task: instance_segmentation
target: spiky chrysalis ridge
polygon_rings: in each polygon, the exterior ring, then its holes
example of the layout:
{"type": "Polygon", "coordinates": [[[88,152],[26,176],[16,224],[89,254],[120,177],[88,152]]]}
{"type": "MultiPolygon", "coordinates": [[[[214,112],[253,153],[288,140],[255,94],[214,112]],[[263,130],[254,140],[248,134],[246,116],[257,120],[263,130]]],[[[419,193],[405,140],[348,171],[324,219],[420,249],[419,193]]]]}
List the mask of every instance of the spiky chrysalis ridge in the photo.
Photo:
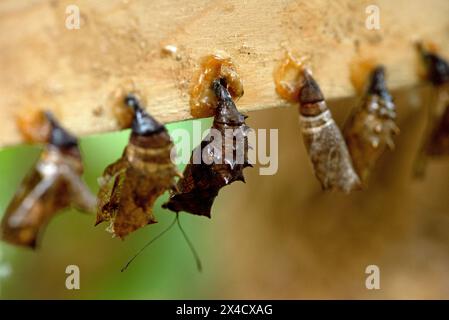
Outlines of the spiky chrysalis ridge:
{"type": "Polygon", "coordinates": [[[59,124],[51,113],[45,112],[46,119],[50,124],[50,130],[46,146],[35,166],[22,182],[17,192],[8,207],[1,223],[1,233],[2,239],[13,244],[35,248],[38,244],[43,231],[50,220],[62,209],[72,206],[84,211],[91,212],[95,211],[96,200],[81,178],[83,171],[80,152],[77,139],[67,131],[59,124]]]}
{"type": "Polygon", "coordinates": [[[173,193],[164,207],[176,212],[183,211],[198,215],[210,217],[213,203],[221,188],[236,181],[244,181],[243,169],[248,166],[248,141],[247,134],[250,129],[245,123],[245,116],[238,111],[227,88],[225,81],[222,79],[213,81],[213,89],[218,99],[212,129],[220,134],[221,139],[215,139],[213,134],[209,134],[193,152],[189,163],[186,167],[182,178],[178,182],[177,187],[178,191],[173,193]]]}
{"type": "Polygon", "coordinates": [[[378,66],[372,72],[368,84],[365,96],[360,106],[354,110],[345,125],[344,134],[354,166],[362,182],[366,184],[371,173],[375,165],[387,149],[394,150],[394,144],[393,137],[400,132],[395,122],[396,116],[395,106],[392,98],[386,86],[385,77],[385,72],[383,66],[378,66]]]}
{"type": "Polygon", "coordinates": [[[173,144],[165,127],[144,111],[136,97],[129,94],[125,99],[125,104],[132,108],[134,112],[130,140],[121,158],[106,168],[102,177],[99,195],[99,201],[96,224],[106,221],[111,222],[108,230],[118,237],[123,238],[132,232],[148,224],[157,223],[153,213],[153,206],[156,199],[166,191],[172,189],[175,185],[175,177],[179,175],[175,165],[171,160],[170,155],[173,144]]]}
{"type": "Polygon", "coordinates": [[[306,68],[303,73],[303,81],[299,95],[299,109],[301,130],[304,142],[314,169],[315,175],[320,182],[323,190],[331,190],[342,191],[347,193],[360,188],[360,180],[355,171],[345,142],[339,129],[332,117],[319,86],[306,68]]]}

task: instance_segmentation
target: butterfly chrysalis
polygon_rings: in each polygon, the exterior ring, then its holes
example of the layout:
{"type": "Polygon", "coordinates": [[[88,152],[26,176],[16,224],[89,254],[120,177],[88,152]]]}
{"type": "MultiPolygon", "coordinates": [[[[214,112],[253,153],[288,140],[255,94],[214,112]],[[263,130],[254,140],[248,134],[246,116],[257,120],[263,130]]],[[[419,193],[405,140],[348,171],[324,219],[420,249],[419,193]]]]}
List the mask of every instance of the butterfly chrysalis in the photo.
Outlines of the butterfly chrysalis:
{"type": "Polygon", "coordinates": [[[243,168],[250,166],[248,159],[248,141],[247,134],[250,129],[245,123],[245,116],[238,111],[229,91],[225,78],[213,80],[212,87],[218,101],[215,111],[215,115],[211,131],[201,143],[192,153],[190,161],[177,185],[178,191],[172,193],[168,202],[162,206],[176,212],[183,211],[198,215],[210,217],[212,205],[220,189],[236,181],[244,181],[243,168]]]}
{"type": "Polygon", "coordinates": [[[302,134],[305,145],[314,168],[315,174],[321,184],[323,190],[337,190],[347,193],[360,188],[360,180],[354,169],[347,147],[340,130],[333,119],[330,111],[328,108],[321,90],[308,69],[303,69],[303,79],[299,93],[299,115],[302,134]]]}
{"type": "Polygon", "coordinates": [[[156,219],[153,215],[153,207],[155,200],[166,191],[175,187],[175,177],[179,175],[176,166],[171,160],[170,155],[173,145],[170,137],[165,127],[146,112],[145,112],[136,96],[132,95],[126,95],[124,103],[134,111],[129,142],[121,158],[106,168],[100,181],[99,200],[96,225],[104,221],[111,222],[108,230],[122,239],[132,232],[149,224],[156,223],[156,219]]]}
{"type": "Polygon", "coordinates": [[[414,172],[416,177],[420,177],[424,176],[425,169],[426,165],[427,157],[437,157],[449,154],[449,63],[438,55],[425,49],[422,44],[418,44],[418,49],[424,62],[426,69],[426,80],[430,82],[432,86],[428,103],[428,115],[427,124],[423,140],[421,144],[415,164],[414,172]]]}
{"type": "Polygon", "coordinates": [[[368,84],[365,96],[360,107],[355,109],[348,120],[344,128],[344,134],[355,169],[364,185],[367,183],[370,174],[381,155],[388,149],[394,149],[393,137],[400,132],[395,123],[396,113],[395,106],[392,98],[386,86],[385,79],[385,72],[383,66],[378,66],[372,72],[368,84]]]}
{"type": "MultiPolygon", "coordinates": [[[[121,158],[106,168],[100,182],[99,199],[96,225],[104,221],[110,221],[108,231],[123,239],[132,232],[149,224],[157,223],[153,213],[153,206],[157,198],[165,192],[176,188],[175,177],[180,175],[175,165],[170,158],[174,146],[166,128],[144,110],[138,98],[133,94],[128,94],[121,103],[133,110],[131,120],[131,135],[127,146],[121,158]]],[[[121,271],[125,271],[128,267],[145,249],[169,230],[176,222],[194,256],[199,270],[201,270],[201,262],[192,244],[180,223],[178,214],[170,226],[151,240],[135,255],[131,258],[121,271]]],[[[128,115],[126,111],[121,112],[117,110],[116,114],[123,116],[122,124],[128,123],[128,115]]]]}
{"type": "Polygon", "coordinates": [[[35,248],[38,244],[42,231],[54,215],[59,211],[72,205],[82,211],[91,212],[95,210],[96,200],[82,180],[83,166],[81,160],[81,155],[77,139],[63,128],[59,124],[50,112],[45,112],[44,117],[47,123],[42,123],[47,131],[47,143],[38,161],[30,173],[26,176],[8,207],[1,223],[1,231],[2,239],[13,244],[35,248]]]}

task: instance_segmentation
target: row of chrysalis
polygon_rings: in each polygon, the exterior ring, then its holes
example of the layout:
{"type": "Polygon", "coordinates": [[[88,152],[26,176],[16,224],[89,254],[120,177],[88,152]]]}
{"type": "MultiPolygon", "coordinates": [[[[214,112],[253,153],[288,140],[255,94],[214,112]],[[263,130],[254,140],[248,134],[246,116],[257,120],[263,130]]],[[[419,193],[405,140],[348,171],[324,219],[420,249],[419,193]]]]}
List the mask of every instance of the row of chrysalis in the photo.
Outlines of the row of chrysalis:
{"type": "Polygon", "coordinates": [[[333,190],[342,191],[346,193],[363,188],[367,183],[370,174],[379,157],[384,153],[386,149],[394,147],[393,137],[399,131],[395,123],[396,113],[392,98],[386,87],[383,67],[377,67],[372,71],[368,86],[361,106],[353,111],[345,125],[342,133],[335,122],[318,85],[306,68],[303,72],[302,85],[299,96],[299,110],[301,127],[303,139],[311,159],[316,177],[320,182],[323,190],[333,190]]]}
{"type": "MultiPolygon", "coordinates": [[[[124,100],[124,105],[133,110],[130,138],[121,158],[107,167],[99,181],[100,187],[97,200],[81,179],[83,168],[78,140],[60,125],[51,113],[47,112],[42,113],[42,130],[46,131],[45,137],[46,145],[37,163],[31,173],[27,175],[6,211],[1,227],[3,239],[13,244],[36,248],[41,232],[53,216],[62,209],[71,206],[87,212],[97,211],[96,225],[106,221],[110,223],[108,231],[123,239],[137,229],[157,222],[153,214],[153,206],[157,198],[170,190],[170,199],[162,206],[176,212],[176,217],[172,225],[177,222],[196,258],[199,270],[201,264],[191,244],[179,222],[178,212],[183,211],[198,215],[209,217],[214,200],[221,188],[239,180],[244,182],[243,169],[248,166],[247,153],[248,144],[244,143],[244,163],[240,164],[231,156],[223,155],[226,159],[221,163],[207,160],[195,165],[191,159],[183,174],[179,173],[176,166],[171,159],[171,152],[174,146],[166,127],[146,112],[135,95],[129,93],[124,100]],[[175,176],[180,178],[176,183],[175,176]]],[[[245,123],[246,117],[238,111],[231,95],[228,90],[226,80],[222,78],[212,82],[212,89],[217,101],[212,128],[224,133],[226,128],[237,130],[246,142],[249,128],[245,123]]],[[[215,150],[224,150],[225,138],[221,141],[214,140],[212,135],[207,135],[198,147],[212,157],[222,157],[214,154],[215,150]]]]}
{"type": "MultiPolygon", "coordinates": [[[[100,188],[97,201],[82,180],[83,167],[77,139],[63,128],[50,112],[41,113],[44,125],[46,146],[31,173],[27,175],[7,209],[1,224],[2,238],[11,243],[35,248],[42,230],[56,213],[65,207],[72,206],[87,212],[97,211],[97,224],[106,221],[110,223],[108,230],[122,239],[137,229],[156,222],[153,212],[153,205],[157,198],[169,190],[171,198],[162,206],[176,212],[176,217],[170,227],[177,222],[189,245],[193,249],[178,219],[178,212],[182,211],[202,216],[210,217],[212,205],[220,189],[236,181],[244,181],[243,169],[249,166],[247,133],[250,129],[245,123],[246,117],[237,110],[225,76],[209,82],[211,92],[215,95],[216,103],[212,128],[224,134],[225,129],[235,129],[245,140],[245,144],[234,144],[234,148],[243,147],[244,163],[239,165],[233,158],[219,162],[209,161],[196,164],[191,160],[181,175],[169,156],[174,145],[165,127],[146,112],[137,97],[132,94],[126,95],[123,104],[133,110],[130,139],[121,158],[106,168],[100,181],[100,188]]],[[[393,136],[399,132],[395,122],[396,113],[392,98],[386,87],[383,67],[377,67],[372,71],[362,104],[354,111],[345,125],[342,133],[334,121],[319,87],[308,70],[303,68],[300,76],[301,82],[297,97],[302,136],[316,175],[324,190],[336,190],[348,192],[362,188],[367,182],[371,171],[378,159],[386,149],[394,147],[393,136]]],[[[434,104],[430,108],[429,126],[417,162],[417,173],[422,172],[424,160],[428,157],[449,153],[449,65],[441,58],[420,48],[427,67],[427,77],[436,91],[434,104]]],[[[217,155],[214,150],[224,150],[225,138],[215,142],[212,136],[208,135],[197,148],[211,157],[225,158],[226,154],[217,155]]],[[[202,268],[194,250],[198,268],[202,268]]]]}
{"type": "MultiPolygon", "coordinates": [[[[313,166],[314,172],[321,185],[323,190],[329,190],[342,191],[346,193],[366,187],[371,173],[378,160],[386,150],[394,148],[393,137],[399,133],[399,129],[395,123],[396,115],[395,105],[386,85],[384,67],[378,66],[372,70],[361,105],[352,112],[342,131],[337,126],[327,105],[321,90],[308,69],[303,67],[298,95],[294,97],[285,94],[289,100],[299,101],[299,115],[303,139],[313,166]]],[[[429,100],[427,128],[417,156],[415,161],[414,176],[423,177],[428,157],[437,157],[449,154],[449,63],[435,53],[426,50],[420,43],[418,49],[426,67],[425,79],[432,84],[432,92],[429,100]]]]}

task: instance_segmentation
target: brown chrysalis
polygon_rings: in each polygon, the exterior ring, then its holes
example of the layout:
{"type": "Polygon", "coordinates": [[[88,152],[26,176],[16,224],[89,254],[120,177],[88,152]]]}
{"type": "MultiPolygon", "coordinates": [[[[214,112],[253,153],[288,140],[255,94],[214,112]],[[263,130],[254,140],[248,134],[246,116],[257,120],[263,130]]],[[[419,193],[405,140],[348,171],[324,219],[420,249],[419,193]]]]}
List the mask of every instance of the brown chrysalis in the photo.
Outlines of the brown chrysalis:
{"type": "Polygon", "coordinates": [[[365,96],[361,105],[353,111],[344,128],[344,134],[355,169],[359,176],[363,184],[367,183],[370,174],[373,168],[380,157],[387,149],[394,149],[393,137],[400,132],[395,123],[396,114],[395,107],[393,100],[386,86],[385,79],[385,72],[383,66],[378,66],[372,72],[369,81],[365,96]]]}
{"type": "Polygon", "coordinates": [[[135,111],[132,122],[132,130],[129,143],[120,159],[106,168],[103,175],[98,196],[99,200],[96,225],[104,221],[110,221],[109,231],[122,239],[132,232],[148,224],[157,223],[152,213],[154,201],[166,191],[175,187],[175,176],[179,175],[177,169],[170,156],[173,144],[165,126],[160,123],[143,110],[137,98],[133,95],[127,95],[124,103],[135,111]]]}
{"type": "Polygon", "coordinates": [[[434,53],[425,50],[423,46],[419,43],[418,48],[426,68],[426,80],[432,84],[431,95],[428,104],[428,121],[423,139],[415,164],[415,176],[422,177],[425,170],[427,157],[435,157],[449,155],[449,63],[441,57],[434,53]]]}
{"type": "Polygon", "coordinates": [[[9,205],[3,218],[1,226],[2,239],[13,244],[35,248],[39,242],[39,238],[44,228],[55,214],[62,209],[72,205],[85,212],[94,212],[96,200],[82,180],[83,167],[77,139],[60,126],[53,116],[48,112],[44,114],[47,122],[42,130],[48,130],[46,139],[48,142],[36,165],[23,181],[18,191],[9,205]]]}
{"type": "Polygon", "coordinates": [[[307,69],[304,69],[302,85],[299,91],[299,108],[301,129],[304,142],[313,165],[315,174],[321,184],[323,190],[336,190],[348,193],[352,191],[360,188],[361,184],[358,176],[354,169],[347,147],[340,130],[333,119],[320,88],[307,69]]]}
{"type": "Polygon", "coordinates": [[[243,169],[248,166],[248,141],[247,134],[250,129],[245,123],[245,116],[238,111],[229,91],[225,78],[213,80],[212,87],[218,101],[215,112],[214,121],[211,130],[207,136],[193,152],[190,161],[177,185],[178,191],[172,193],[168,202],[162,206],[176,212],[184,211],[194,214],[210,217],[212,205],[220,189],[236,181],[244,181],[243,169]]]}

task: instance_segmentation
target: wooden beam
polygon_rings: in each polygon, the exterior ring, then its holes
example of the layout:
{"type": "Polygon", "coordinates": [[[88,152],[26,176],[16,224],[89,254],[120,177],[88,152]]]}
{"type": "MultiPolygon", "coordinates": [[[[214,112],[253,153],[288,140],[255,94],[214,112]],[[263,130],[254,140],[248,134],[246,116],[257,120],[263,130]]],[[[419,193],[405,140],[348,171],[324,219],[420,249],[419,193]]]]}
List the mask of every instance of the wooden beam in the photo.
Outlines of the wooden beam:
{"type": "Polygon", "coordinates": [[[1,111],[0,146],[12,145],[23,141],[16,127],[15,115],[25,108],[36,107],[54,110],[63,124],[78,135],[82,135],[117,130],[117,125],[110,108],[114,93],[132,83],[145,96],[150,112],[163,122],[177,121],[190,118],[189,107],[189,93],[190,81],[202,57],[218,50],[226,51],[237,64],[245,84],[245,94],[237,103],[243,111],[255,110],[288,105],[276,95],[273,80],[273,71],[286,50],[309,57],[315,75],[328,98],[344,97],[355,94],[350,79],[350,65],[369,58],[387,66],[390,87],[395,88],[414,85],[418,80],[416,73],[417,59],[412,42],[419,39],[435,41],[443,54],[449,55],[449,2],[445,0],[381,0],[355,1],[351,0],[329,1],[322,0],[274,1],[247,0],[187,1],[176,0],[152,1],[111,0],[91,1],[85,0],[51,1],[37,0],[29,1],[5,0],[0,3],[0,105],[1,111]],[[77,5],[82,13],[80,30],[70,30],[65,27],[66,7],[71,4],[77,5]],[[380,30],[369,30],[364,26],[367,16],[366,7],[372,3],[380,7],[380,30]],[[177,51],[175,55],[164,54],[163,48],[168,45],[176,46],[177,51]]]}

